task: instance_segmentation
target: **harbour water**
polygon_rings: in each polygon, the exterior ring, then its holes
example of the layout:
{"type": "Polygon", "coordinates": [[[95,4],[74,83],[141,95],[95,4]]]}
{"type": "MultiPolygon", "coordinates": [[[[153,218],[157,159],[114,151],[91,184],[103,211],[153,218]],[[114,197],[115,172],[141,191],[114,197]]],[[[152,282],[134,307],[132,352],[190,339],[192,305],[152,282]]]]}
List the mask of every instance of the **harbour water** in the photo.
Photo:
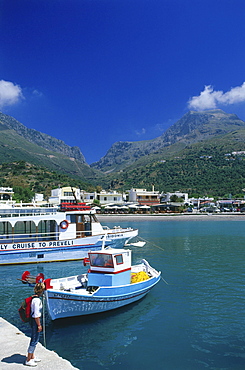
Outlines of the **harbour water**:
{"type": "MultiPolygon", "coordinates": [[[[170,370],[223,369],[240,370],[245,369],[245,318],[244,289],[245,273],[244,265],[245,257],[245,219],[227,218],[222,219],[208,216],[200,219],[187,218],[182,220],[172,219],[146,219],[136,220],[132,218],[118,221],[121,226],[131,226],[139,229],[139,235],[150,242],[143,248],[133,247],[133,260],[136,264],[143,258],[147,259],[153,267],[162,271],[162,276],[168,284],[161,280],[146,297],[136,303],[114,311],[97,315],[53,322],[46,316],[45,335],[47,348],[54,351],[80,369],[93,370],[148,369],[152,368],[170,370]]],[[[18,308],[21,301],[32,293],[32,289],[18,281],[23,271],[28,270],[34,275],[40,272],[44,273],[45,278],[72,275],[87,271],[81,261],[13,266],[1,266],[0,271],[1,286],[0,299],[0,315],[28,335],[29,331],[28,324],[23,324],[18,317],[18,308]]],[[[113,226],[115,222],[106,221],[107,226],[113,226]]]]}

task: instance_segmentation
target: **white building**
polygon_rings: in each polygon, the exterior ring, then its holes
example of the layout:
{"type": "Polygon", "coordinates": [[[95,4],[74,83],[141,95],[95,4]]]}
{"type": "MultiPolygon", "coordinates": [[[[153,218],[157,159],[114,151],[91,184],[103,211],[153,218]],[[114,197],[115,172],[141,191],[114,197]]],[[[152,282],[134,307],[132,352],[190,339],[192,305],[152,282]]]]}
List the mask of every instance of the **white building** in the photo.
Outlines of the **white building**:
{"type": "Polygon", "coordinates": [[[12,201],[12,198],[14,194],[13,189],[14,188],[6,187],[0,187],[0,199],[1,203],[2,201],[6,202],[7,201],[12,201]]]}
{"type": "Polygon", "coordinates": [[[51,195],[49,198],[49,203],[56,205],[57,205],[64,202],[70,203],[83,202],[83,193],[80,189],[71,187],[62,187],[64,188],[59,188],[51,190],[51,195]]]}
{"type": "Polygon", "coordinates": [[[62,187],[64,188],[59,188],[51,190],[51,195],[49,198],[49,203],[54,204],[52,205],[57,205],[64,202],[71,203],[79,202],[92,203],[97,199],[101,205],[106,205],[114,203],[119,204],[123,204],[124,202],[122,194],[115,191],[111,191],[107,192],[108,191],[103,190],[99,193],[95,192],[87,192],[76,188],[68,187],[62,187]]]}
{"type": "Polygon", "coordinates": [[[95,199],[99,201],[101,205],[115,204],[113,203],[120,204],[124,203],[122,194],[118,193],[115,191],[110,191],[108,192],[104,190],[103,189],[100,193],[94,192],[83,192],[83,196],[84,202],[89,203],[93,203],[95,199]]]}
{"type": "Polygon", "coordinates": [[[40,193],[35,193],[35,195],[33,199],[31,200],[35,203],[40,203],[44,202],[44,195],[40,193]]]}
{"type": "Polygon", "coordinates": [[[182,198],[184,203],[188,203],[188,193],[184,193],[177,191],[176,192],[170,193],[162,193],[161,196],[161,203],[164,203],[171,202],[171,197],[173,196],[177,196],[178,198],[182,198]]]}
{"type": "Polygon", "coordinates": [[[96,200],[97,198],[97,193],[95,192],[87,192],[83,191],[83,201],[86,203],[93,203],[95,199],[96,200]]]}
{"type": "Polygon", "coordinates": [[[122,194],[115,191],[111,191],[107,192],[104,190],[103,190],[99,193],[97,193],[97,197],[96,198],[100,203],[101,205],[114,204],[123,204],[124,202],[123,196],[122,194]]]}
{"type": "Polygon", "coordinates": [[[129,190],[129,202],[133,202],[138,203],[141,205],[154,205],[160,202],[160,196],[159,192],[154,190],[154,186],[152,191],[148,191],[145,189],[139,189],[133,188],[129,190]]]}
{"type": "Polygon", "coordinates": [[[193,206],[198,209],[199,209],[203,206],[207,205],[211,205],[211,204],[215,205],[214,200],[214,198],[204,197],[202,198],[190,198],[189,200],[189,204],[193,206]]]}

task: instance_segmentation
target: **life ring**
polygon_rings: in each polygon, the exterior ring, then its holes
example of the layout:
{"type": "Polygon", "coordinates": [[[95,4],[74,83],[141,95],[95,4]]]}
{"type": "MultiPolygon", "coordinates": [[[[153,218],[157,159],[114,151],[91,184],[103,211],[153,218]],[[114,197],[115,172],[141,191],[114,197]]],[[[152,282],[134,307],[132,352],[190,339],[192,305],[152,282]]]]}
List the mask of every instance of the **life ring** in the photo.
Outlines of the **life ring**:
{"type": "Polygon", "coordinates": [[[69,224],[67,220],[64,220],[60,222],[60,228],[65,230],[66,229],[67,229],[69,224]]]}

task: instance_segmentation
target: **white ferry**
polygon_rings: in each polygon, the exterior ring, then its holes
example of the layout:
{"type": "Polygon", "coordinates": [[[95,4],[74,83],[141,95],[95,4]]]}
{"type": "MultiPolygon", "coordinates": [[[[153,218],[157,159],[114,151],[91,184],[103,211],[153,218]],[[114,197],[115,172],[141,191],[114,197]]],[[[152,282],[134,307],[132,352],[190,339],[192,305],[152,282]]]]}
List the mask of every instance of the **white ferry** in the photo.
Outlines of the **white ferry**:
{"type": "Polygon", "coordinates": [[[60,212],[57,208],[49,207],[14,207],[0,208],[0,265],[44,262],[77,260],[82,259],[88,256],[89,251],[100,250],[103,243],[114,248],[120,248],[127,242],[134,237],[138,235],[138,230],[130,228],[122,228],[118,226],[111,229],[107,227],[103,227],[96,217],[96,211],[87,207],[80,207],[78,211],[73,209],[60,212]]]}

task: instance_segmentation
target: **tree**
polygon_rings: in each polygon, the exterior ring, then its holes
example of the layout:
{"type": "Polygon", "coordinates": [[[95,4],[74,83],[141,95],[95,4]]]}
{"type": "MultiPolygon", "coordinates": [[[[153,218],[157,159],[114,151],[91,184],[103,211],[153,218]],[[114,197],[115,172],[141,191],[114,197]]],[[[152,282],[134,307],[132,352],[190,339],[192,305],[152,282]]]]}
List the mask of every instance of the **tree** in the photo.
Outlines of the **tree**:
{"type": "Polygon", "coordinates": [[[170,197],[170,201],[173,202],[177,202],[181,203],[184,202],[184,199],[180,197],[179,197],[175,194],[174,194],[170,197]]]}

